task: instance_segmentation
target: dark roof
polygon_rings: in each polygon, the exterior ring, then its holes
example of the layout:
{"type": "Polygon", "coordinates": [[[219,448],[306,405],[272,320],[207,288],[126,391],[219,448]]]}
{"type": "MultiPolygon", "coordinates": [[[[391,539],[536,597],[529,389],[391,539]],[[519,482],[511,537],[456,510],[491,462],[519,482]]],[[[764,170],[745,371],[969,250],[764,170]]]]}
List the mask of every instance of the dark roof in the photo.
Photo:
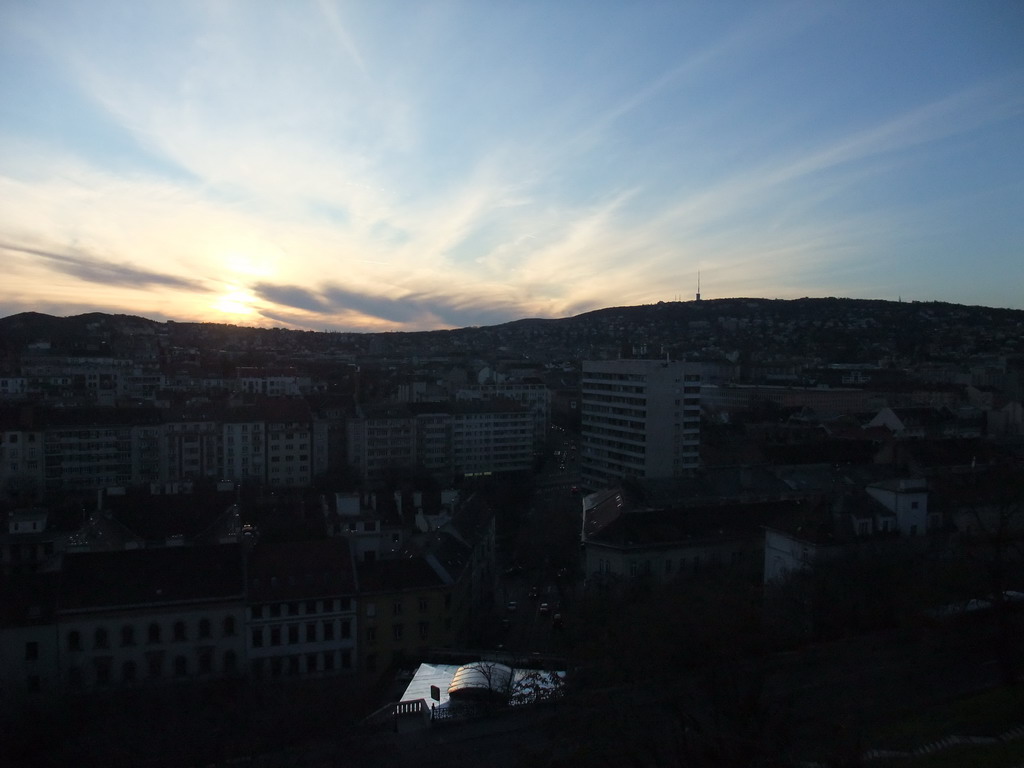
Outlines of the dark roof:
{"type": "Polygon", "coordinates": [[[594,533],[589,539],[595,543],[621,547],[644,547],[714,540],[731,540],[763,536],[763,527],[777,519],[796,514],[809,504],[798,501],[786,501],[749,504],[741,504],[685,509],[680,508],[629,512],[620,515],[602,529],[594,533]]]}
{"type": "Polygon", "coordinates": [[[192,547],[176,547],[68,554],[64,556],[58,600],[58,610],[66,611],[231,599],[243,596],[242,562],[238,545],[227,545],[192,547]]]}
{"type": "Polygon", "coordinates": [[[151,406],[133,407],[84,406],[64,407],[50,407],[38,405],[20,405],[0,408],[0,421],[7,429],[18,430],[43,430],[49,428],[66,428],[100,426],[123,426],[160,424],[163,420],[164,414],[161,410],[151,406]]]}
{"type": "Polygon", "coordinates": [[[356,592],[356,581],[349,543],[343,539],[321,539],[303,541],[255,544],[249,556],[248,565],[249,599],[257,601],[305,599],[323,596],[350,594],[356,592]]]}
{"type": "Polygon", "coordinates": [[[597,533],[612,524],[619,516],[632,507],[632,503],[623,490],[619,489],[607,489],[588,496],[584,501],[588,506],[584,512],[583,533],[585,538],[589,539],[597,533]]]}
{"type": "Polygon", "coordinates": [[[357,563],[357,569],[359,576],[360,589],[361,593],[391,592],[445,586],[444,582],[423,556],[390,560],[357,563]]]}
{"type": "Polygon", "coordinates": [[[104,504],[119,522],[136,535],[150,541],[163,541],[172,536],[181,536],[190,541],[207,529],[233,505],[235,498],[233,489],[229,491],[217,490],[205,483],[191,483],[191,490],[180,493],[152,493],[149,488],[129,488],[122,494],[107,494],[104,498],[104,504]]]}
{"type": "Polygon", "coordinates": [[[51,622],[57,595],[57,589],[60,574],[54,573],[7,574],[0,582],[0,627],[26,626],[51,622]]]}

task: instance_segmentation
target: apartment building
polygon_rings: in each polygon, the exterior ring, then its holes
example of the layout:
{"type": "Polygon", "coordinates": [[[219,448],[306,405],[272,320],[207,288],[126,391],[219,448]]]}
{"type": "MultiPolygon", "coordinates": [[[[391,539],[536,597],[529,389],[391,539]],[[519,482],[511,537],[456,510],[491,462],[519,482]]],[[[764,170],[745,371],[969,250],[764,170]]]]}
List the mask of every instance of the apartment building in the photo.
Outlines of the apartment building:
{"type": "Polygon", "coordinates": [[[452,588],[423,557],[407,557],[402,559],[382,560],[359,563],[358,570],[362,596],[360,603],[360,667],[368,672],[378,672],[409,659],[420,657],[429,648],[451,646],[457,627],[453,606],[452,588]]]}
{"type": "Polygon", "coordinates": [[[699,366],[680,362],[639,359],[621,359],[608,361],[584,361],[582,365],[581,394],[581,481],[585,488],[596,490],[610,486],[627,477],[663,478],[684,476],[697,468],[699,459],[701,379],[699,366]]]}
{"type": "Polygon", "coordinates": [[[467,385],[456,392],[456,401],[483,401],[506,400],[518,403],[533,414],[533,435],[536,447],[541,447],[545,440],[550,422],[551,402],[551,392],[543,382],[536,380],[505,382],[489,384],[467,385]]]}
{"type": "Polygon", "coordinates": [[[280,487],[309,487],[315,473],[327,470],[328,456],[315,453],[327,451],[326,424],[314,419],[307,404],[299,400],[278,400],[256,405],[226,408],[209,405],[168,411],[150,407],[113,409],[97,407],[8,409],[0,413],[0,490],[12,494],[51,491],[81,491],[200,479],[266,483],[280,487]]]}
{"type": "Polygon", "coordinates": [[[257,542],[248,556],[247,585],[248,618],[247,651],[251,676],[258,678],[318,677],[351,672],[356,668],[356,582],[350,548],[347,540],[329,540],[265,544],[257,542]]]}
{"type": "Polygon", "coordinates": [[[242,674],[245,655],[242,562],[237,544],[216,546],[118,551],[65,555],[56,610],[57,677],[62,687],[72,690],[90,690],[187,679],[211,679],[242,674]]]}
{"type": "Polygon", "coordinates": [[[393,405],[364,411],[362,415],[348,421],[348,460],[364,479],[380,479],[392,468],[422,468],[444,480],[461,475],[486,474],[528,470],[532,465],[535,443],[536,413],[516,402],[505,398],[487,401],[393,405]]]}

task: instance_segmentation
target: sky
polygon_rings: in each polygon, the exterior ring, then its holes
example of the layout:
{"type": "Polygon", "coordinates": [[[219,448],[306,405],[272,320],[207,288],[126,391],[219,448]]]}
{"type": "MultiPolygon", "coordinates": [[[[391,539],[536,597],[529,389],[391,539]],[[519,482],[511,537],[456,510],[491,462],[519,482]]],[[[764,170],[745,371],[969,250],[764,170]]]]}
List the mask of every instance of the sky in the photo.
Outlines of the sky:
{"type": "Polygon", "coordinates": [[[528,317],[561,318],[604,307],[693,299],[698,282],[704,299],[838,297],[932,301],[1024,309],[1024,4],[1015,0],[815,0],[811,2],[669,0],[352,0],[126,0],[3,0],[0,20],[0,316],[31,310],[63,316],[98,311],[167,319],[341,331],[410,331],[490,325],[528,317]]]}

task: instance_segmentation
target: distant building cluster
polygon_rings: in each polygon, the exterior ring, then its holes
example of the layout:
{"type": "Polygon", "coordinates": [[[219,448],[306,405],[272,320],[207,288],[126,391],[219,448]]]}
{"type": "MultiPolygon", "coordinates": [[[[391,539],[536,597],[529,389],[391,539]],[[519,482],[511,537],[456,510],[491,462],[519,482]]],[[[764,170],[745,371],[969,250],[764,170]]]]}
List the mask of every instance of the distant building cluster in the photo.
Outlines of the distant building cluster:
{"type": "MultiPolygon", "coordinates": [[[[190,541],[158,543],[119,537],[112,527],[94,524],[73,536],[57,536],[46,527],[45,514],[10,516],[5,537],[0,612],[0,673],[5,707],[33,698],[79,692],[229,678],[286,679],[377,673],[432,649],[447,648],[463,638],[475,612],[492,600],[496,570],[493,514],[483,502],[449,493],[433,499],[397,492],[392,496],[345,494],[324,501],[315,513],[322,517],[328,538],[286,542],[266,542],[254,526],[226,524],[190,541]]],[[[183,493],[181,503],[199,503],[199,499],[183,493]]]]}
{"type": "MultiPolygon", "coordinates": [[[[7,322],[0,371],[0,682],[12,703],[48,695],[229,678],[267,680],[375,674],[436,649],[458,649],[502,603],[500,573],[522,566],[499,561],[495,512],[470,490],[477,478],[498,477],[510,488],[536,477],[545,503],[511,511],[504,541],[554,571],[558,542],[529,540],[523,520],[568,503],[572,562],[558,562],[560,586],[579,576],[579,596],[597,598],[687,582],[710,570],[726,569],[762,591],[764,616],[809,637],[836,612],[800,579],[831,563],[907,561],[936,569],[964,553],[992,565],[992,542],[1019,544],[1024,534],[1019,498],[1005,500],[1024,464],[1024,323],[1018,314],[931,305],[730,300],[619,308],[556,322],[534,321],[432,334],[310,334],[90,316],[77,325],[38,315],[7,322]]],[[[433,669],[389,716],[414,723],[472,709],[493,696],[479,675],[501,669],[500,700],[548,699],[562,678],[456,661],[433,669]]],[[[891,596],[876,594],[857,603],[865,610],[891,596]]]]}

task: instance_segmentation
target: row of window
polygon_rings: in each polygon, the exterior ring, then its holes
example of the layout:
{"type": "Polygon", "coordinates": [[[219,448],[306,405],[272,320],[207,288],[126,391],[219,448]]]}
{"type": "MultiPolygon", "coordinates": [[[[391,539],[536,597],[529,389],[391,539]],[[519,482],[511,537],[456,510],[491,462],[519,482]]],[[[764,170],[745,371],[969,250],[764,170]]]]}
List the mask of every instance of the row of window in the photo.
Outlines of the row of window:
{"type": "MultiPolygon", "coordinates": [[[[119,637],[120,647],[129,647],[137,644],[141,639],[135,625],[125,624],[120,627],[119,637]]],[[[93,630],[92,648],[101,650],[111,647],[112,640],[109,628],[101,626],[93,630]]],[[[157,622],[152,622],[147,626],[144,642],[149,645],[163,643],[163,626],[157,622]]],[[[172,624],[171,639],[175,642],[185,642],[191,638],[187,623],[181,619],[172,624]]],[[[198,621],[195,630],[195,637],[199,639],[210,639],[213,634],[213,625],[210,619],[204,617],[198,621]]],[[[76,652],[85,650],[82,634],[79,630],[72,630],[67,635],[67,646],[69,651],[76,652]]],[[[223,617],[220,628],[222,636],[227,637],[236,635],[237,623],[235,617],[230,615],[223,617]]]]}
{"type": "MultiPolygon", "coordinates": [[[[161,650],[145,653],[143,670],[136,660],[130,659],[122,662],[116,678],[112,657],[97,657],[92,660],[93,682],[98,686],[108,686],[116,681],[126,685],[136,682],[144,675],[150,679],[159,679],[165,676],[165,655],[161,650]]],[[[194,668],[190,663],[188,656],[181,654],[174,656],[170,674],[176,678],[183,678],[192,674],[207,675],[214,673],[215,657],[213,648],[202,648],[197,655],[194,668]]],[[[229,675],[238,673],[238,657],[234,650],[226,650],[222,657],[221,673],[229,675]]],[[[85,684],[83,667],[73,666],[68,669],[68,682],[72,688],[81,688],[85,684]]]]}
{"type": "MultiPolygon", "coordinates": [[[[289,616],[308,615],[346,611],[352,610],[352,602],[350,597],[332,599],[282,602],[252,605],[249,610],[251,619],[278,618],[285,615],[289,616]]],[[[270,585],[276,588],[279,584],[278,577],[271,577],[270,585]]],[[[259,587],[259,580],[254,578],[253,583],[255,587],[259,587]]],[[[324,573],[324,579],[327,580],[327,573],[324,573]]]]}
{"type": "Polygon", "coordinates": [[[332,651],[288,656],[277,656],[266,658],[259,658],[251,660],[250,665],[253,676],[259,678],[268,675],[272,677],[307,675],[311,675],[334,672],[339,665],[342,670],[352,669],[352,655],[350,649],[344,649],[339,652],[332,651]]]}
{"type": "MultiPolygon", "coordinates": [[[[299,641],[302,634],[302,625],[296,623],[285,626],[256,627],[251,630],[251,637],[252,647],[257,648],[264,647],[264,641],[268,640],[270,646],[279,646],[283,644],[293,645],[302,642],[307,643],[325,641],[331,641],[335,639],[335,621],[305,622],[304,640],[299,641]]],[[[345,639],[351,638],[351,622],[343,619],[340,623],[340,638],[345,639]]]]}
{"type": "MultiPolygon", "coordinates": [[[[404,604],[402,600],[397,600],[392,603],[391,615],[396,616],[402,615],[404,608],[404,604]]],[[[376,604],[371,602],[365,604],[365,616],[372,618],[377,615],[376,604]]],[[[417,605],[420,612],[426,612],[429,607],[429,601],[427,597],[419,597],[417,600],[417,605]]],[[[451,594],[444,594],[444,608],[447,610],[451,608],[451,594]]]]}
{"type": "MultiPolygon", "coordinates": [[[[401,642],[404,638],[404,625],[400,623],[391,624],[392,641],[401,642]]],[[[428,640],[430,629],[430,623],[426,621],[420,621],[418,624],[418,636],[420,640],[428,640]]],[[[377,628],[370,625],[367,629],[366,636],[367,642],[370,646],[376,644],[377,638],[377,628]]],[[[451,619],[445,619],[445,625],[446,629],[450,629],[451,623],[451,619]]]]}

